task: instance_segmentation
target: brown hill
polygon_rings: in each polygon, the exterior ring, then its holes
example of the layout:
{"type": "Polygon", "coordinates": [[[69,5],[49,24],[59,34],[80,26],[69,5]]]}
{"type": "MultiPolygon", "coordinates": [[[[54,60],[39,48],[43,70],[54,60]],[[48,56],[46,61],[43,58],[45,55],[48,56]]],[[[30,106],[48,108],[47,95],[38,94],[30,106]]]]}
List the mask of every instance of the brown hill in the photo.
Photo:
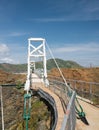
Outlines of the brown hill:
{"type": "MultiPolygon", "coordinates": [[[[96,68],[77,68],[79,69],[73,68],[62,68],[61,70],[63,74],[66,79],[81,80],[89,82],[99,82],[99,69],[98,67],[96,68]]],[[[10,73],[0,70],[0,84],[9,84],[13,83],[14,84],[18,82],[18,81],[22,81],[20,82],[24,83],[26,79],[26,75],[20,74],[16,74],[10,73]]],[[[58,69],[54,68],[49,72],[49,76],[50,75],[57,77],[61,77],[60,73],[59,73],[58,69]]]]}
{"type": "MultiPolygon", "coordinates": [[[[61,70],[63,74],[66,79],[81,80],[89,82],[99,82],[99,68],[98,67],[96,68],[80,68],[76,69],[72,68],[69,69],[63,68],[61,70]]],[[[58,69],[55,68],[51,70],[49,74],[50,75],[57,77],[61,77],[60,73],[59,73],[58,69]]]]}
{"type": "Polygon", "coordinates": [[[15,84],[19,82],[20,80],[22,84],[23,82],[24,84],[26,77],[26,76],[22,74],[16,74],[10,73],[0,70],[0,84],[15,84]]]}
{"type": "MultiPolygon", "coordinates": [[[[65,78],[66,80],[67,78],[67,83],[70,83],[71,88],[75,90],[78,95],[84,98],[88,99],[93,102],[93,104],[97,105],[98,107],[99,103],[99,68],[82,68],[76,69],[70,68],[72,69],[61,69],[62,72],[65,78]],[[94,82],[95,83],[90,83],[90,82],[94,82]],[[85,82],[82,82],[83,81],[85,82]]],[[[62,78],[58,70],[59,69],[52,69],[49,74],[48,77],[49,75],[49,79],[54,79],[58,80],[57,79],[62,81],[62,78]],[[59,78],[56,78],[57,77],[59,78]]]]}

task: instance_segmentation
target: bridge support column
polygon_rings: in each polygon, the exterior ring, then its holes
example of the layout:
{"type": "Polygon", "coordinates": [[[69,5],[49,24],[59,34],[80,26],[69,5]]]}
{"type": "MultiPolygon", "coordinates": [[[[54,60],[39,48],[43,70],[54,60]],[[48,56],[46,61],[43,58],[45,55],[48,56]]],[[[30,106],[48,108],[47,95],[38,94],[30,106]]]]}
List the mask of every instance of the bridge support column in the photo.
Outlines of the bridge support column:
{"type": "Polygon", "coordinates": [[[27,75],[27,80],[25,86],[25,90],[28,92],[30,88],[30,82],[31,78],[30,80],[31,76],[31,69],[33,66],[35,71],[35,63],[37,58],[42,58],[43,60],[43,78],[45,83],[48,84],[47,75],[46,61],[46,57],[45,44],[45,39],[41,38],[29,38],[28,41],[28,66],[27,70],[28,68],[27,75]]]}

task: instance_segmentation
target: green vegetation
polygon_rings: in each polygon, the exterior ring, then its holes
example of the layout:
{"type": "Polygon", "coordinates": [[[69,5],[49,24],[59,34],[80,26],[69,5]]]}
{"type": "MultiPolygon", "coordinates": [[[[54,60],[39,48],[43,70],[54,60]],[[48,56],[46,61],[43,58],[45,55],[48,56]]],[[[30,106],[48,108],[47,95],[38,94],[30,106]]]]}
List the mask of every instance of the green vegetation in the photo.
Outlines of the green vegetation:
{"type": "Polygon", "coordinates": [[[4,63],[0,64],[0,69],[5,71],[10,72],[18,73],[25,72],[27,69],[27,64],[13,64],[4,63]]]}
{"type": "MultiPolygon", "coordinates": [[[[26,122],[23,118],[24,99],[23,96],[24,96],[24,92],[22,88],[19,90],[14,87],[3,87],[3,92],[4,106],[5,110],[4,108],[5,125],[5,130],[26,130],[26,122]]],[[[48,106],[39,98],[41,97],[36,96],[32,96],[31,99],[31,117],[29,121],[28,119],[29,130],[50,130],[51,120],[51,112],[48,108],[48,106]]],[[[0,121],[0,125],[1,127],[1,123],[0,121]]]]}
{"type": "MultiPolygon", "coordinates": [[[[73,61],[67,61],[60,59],[55,59],[60,68],[82,68],[82,66],[81,66],[77,63],[73,61]]],[[[53,59],[49,59],[47,62],[47,69],[49,70],[53,68],[57,68],[57,67],[53,59]]]]}
{"type": "Polygon", "coordinates": [[[16,85],[16,87],[17,89],[21,89],[22,85],[21,81],[18,81],[16,85]]]}
{"type": "MultiPolygon", "coordinates": [[[[8,72],[12,72],[17,73],[26,72],[27,70],[27,64],[13,64],[4,63],[0,64],[0,69],[8,72]]],[[[56,59],[56,61],[58,64],[60,68],[82,68],[82,66],[81,66],[75,62],[73,61],[67,61],[60,59],[56,59]]],[[[49,70],[53,68],[56,68],[56,65],[53,59],[49,59],[48,61],[47,59],[47,69],[49,70]]],[[[36,68],[42,68],[43,67],[43,63],[41,62],[36,62],[36,68]]]]}

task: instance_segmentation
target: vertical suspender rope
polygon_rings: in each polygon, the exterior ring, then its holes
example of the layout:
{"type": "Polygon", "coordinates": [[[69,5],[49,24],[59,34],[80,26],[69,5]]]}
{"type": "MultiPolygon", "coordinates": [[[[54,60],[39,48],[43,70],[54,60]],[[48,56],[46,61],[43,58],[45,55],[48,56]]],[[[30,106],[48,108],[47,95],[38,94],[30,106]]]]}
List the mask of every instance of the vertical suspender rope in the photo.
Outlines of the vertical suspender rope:
{"type": "Polygon", "coordinates": [[[64,82],[70,93],[72,92],[72,90],[67,83],[67,82],[64,76],[63,75],[63,74],[60,68],[59,67],[59,66],[56,61],[53,55],[51,50],[48,45],[46,41],[46,44],[53,59],[60,73],[61,77],[62,77],[64,82]]]}
{"type": "Polygon", "coordinates": [[[0,88],[1,92],[0,90],[1,94],[1,108],[2,120],[2,130],[4,130],[4,122],[3,109],[3,104],[2,91],[2,86],[0,86],[1,90],[0,88]]]}

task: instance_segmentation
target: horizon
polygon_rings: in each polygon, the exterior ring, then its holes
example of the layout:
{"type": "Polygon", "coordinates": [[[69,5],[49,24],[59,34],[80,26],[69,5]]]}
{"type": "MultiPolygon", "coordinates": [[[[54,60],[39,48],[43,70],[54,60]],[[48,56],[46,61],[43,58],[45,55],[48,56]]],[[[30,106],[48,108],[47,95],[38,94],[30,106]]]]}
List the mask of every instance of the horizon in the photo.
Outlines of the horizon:
{"type": "MultiPolygon", "coordinates": [[[[62,60],[68,62],[73,62],[77,64],[82,67],[87,68],[98,68],[99,66],[94,66],[91,64],[88,66],[84,66],[75,61],[71,60],[66,60],[58,58],[55,58],[55,60],[58,59],[58,60],[62,60]]],[[[0,63],[0,64],[4,64],[17,65],[22,65],[27,64],[29,63],[10,63],[2,62],[4,63],[0,63]]],[[[52,57],[51,59],[47,59],[47,61],[53,59],[54,62],[54,59],[52,57]]],[[[35,61],[37,62],[41,62],[40,59],[39,61],[35,61]]]]}

